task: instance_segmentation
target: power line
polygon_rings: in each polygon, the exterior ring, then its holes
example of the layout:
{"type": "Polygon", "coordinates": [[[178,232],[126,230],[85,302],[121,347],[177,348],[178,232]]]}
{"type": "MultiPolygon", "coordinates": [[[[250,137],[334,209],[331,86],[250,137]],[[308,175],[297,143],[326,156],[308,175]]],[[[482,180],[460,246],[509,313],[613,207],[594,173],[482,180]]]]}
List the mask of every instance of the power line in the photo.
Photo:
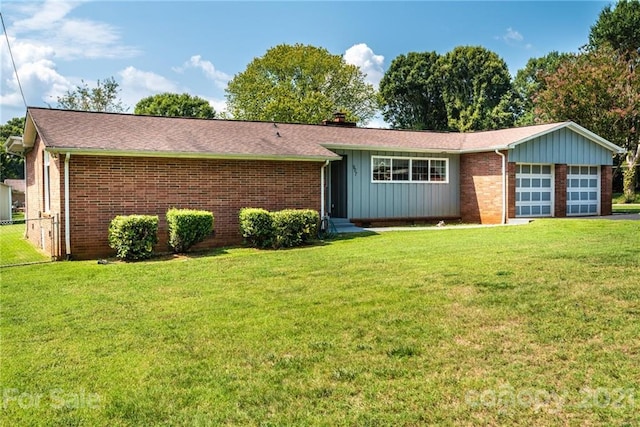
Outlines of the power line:
{"type": "Polygon", "coordinates": [[[0,19],[5,36],[8,48],[9,53],[13,67],[13,68],[18,85],[19,89],[25,108],[27,107],[26,99],[24,93],[18,74],[17,69],[11,48],[7,32],[2,13],[0,13],[0,19]]]}

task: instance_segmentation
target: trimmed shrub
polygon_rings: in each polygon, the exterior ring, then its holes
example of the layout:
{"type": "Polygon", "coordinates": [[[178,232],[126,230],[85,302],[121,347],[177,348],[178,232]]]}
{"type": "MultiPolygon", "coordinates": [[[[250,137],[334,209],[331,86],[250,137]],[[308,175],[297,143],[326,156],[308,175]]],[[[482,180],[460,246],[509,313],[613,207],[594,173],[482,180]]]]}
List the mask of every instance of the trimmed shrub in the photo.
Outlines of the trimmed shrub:
{"type": "Polygon", "coordinates": [[[271,213],[275,231],[275,238],[274,247],[279,248],[284,248],[298,246],[310,240],[317,235],[319,216],[317,212],[312,210],[299,210],[287,209],[271,213]]]}
{"type": "Polygon", "coordinates": [[[202,241],[213,232],[214,218],[211,212],[200,210],[180,209],[172,208],[167,211],[166,218],[168,226],[169,235],[168,244],[172,251],[176,253],[182,253],[186,252],[194,245],[202,241]]]}
{"type": "Polygon", "coordinates": [[[271,215],[267,210],[258,208],[244,208],[240,210],[239,217],[240,227],[241,233],[246,243],[253,247],[263,248],[272,247],[275,240],[275,231],[273,225],[273,220],[271,215]]]}
{"type": "Polygon", "coordinates": [[[157,233],[158,229],[158,216],[140,215],[130,215],[128,216],[116,216],[111,222],[109,228],[109,234],[108,238],[110,247],[116,250],[117,257],[126,260],[137,260],[149,258],[152,255],[153,247],[158,241],[157,233]]]}

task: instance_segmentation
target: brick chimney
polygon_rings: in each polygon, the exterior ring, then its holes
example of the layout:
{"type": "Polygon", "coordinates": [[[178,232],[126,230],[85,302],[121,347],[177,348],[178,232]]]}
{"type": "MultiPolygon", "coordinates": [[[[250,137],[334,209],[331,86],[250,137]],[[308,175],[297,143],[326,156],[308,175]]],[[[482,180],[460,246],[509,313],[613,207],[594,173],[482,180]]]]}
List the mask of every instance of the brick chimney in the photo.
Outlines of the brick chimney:
{"type": "Polygon", "coordinates": [[[338,111],[333,114],[333,120],[322,120],[324,121],[322,123],[326,126],[335,126],[352,127],[356,127],[356,123],[354,122],[347,122],[346,119],[346,114],[338,111]]]}

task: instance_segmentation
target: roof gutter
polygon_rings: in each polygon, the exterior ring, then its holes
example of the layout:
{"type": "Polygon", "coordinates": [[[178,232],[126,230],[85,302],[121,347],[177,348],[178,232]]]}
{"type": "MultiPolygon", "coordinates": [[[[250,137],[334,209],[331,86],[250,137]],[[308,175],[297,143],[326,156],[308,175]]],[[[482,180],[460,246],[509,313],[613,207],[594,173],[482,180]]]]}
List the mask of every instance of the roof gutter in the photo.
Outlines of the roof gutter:
{"type": "Polygon", "coordinates": [[[342,157],[338,155],[266,155],[244,154],[215,154],[191,152],[164,152],[140,150],[109,150],[57,147],[47,147],[47,151],[54,153],[83,155],[121,157],[142,157],[165,158],[211,159],[218,160],[258,160],[281,161],[317,161],[338,160],[342,157]]]}
{"type": "Polygon", "coordinates": [[[69,209],[70,205],[69,200],[69,162],[71,153],[67,152],[65,157],[64,166],[64,194],[65,202],[64,200],[65,210],[65,245],[66,259],[69,260],[71,259],[70,234],[70,214],[69,209]]]}

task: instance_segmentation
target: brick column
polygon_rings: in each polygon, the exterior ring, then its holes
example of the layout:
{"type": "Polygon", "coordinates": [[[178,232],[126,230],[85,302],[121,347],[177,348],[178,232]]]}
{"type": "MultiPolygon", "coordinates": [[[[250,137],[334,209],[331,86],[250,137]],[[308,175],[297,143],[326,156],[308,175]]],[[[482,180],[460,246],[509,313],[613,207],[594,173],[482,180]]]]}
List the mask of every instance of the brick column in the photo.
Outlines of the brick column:
{"type": "Polygon", "coordinates": [[[566,198],[567,186],[567,164],[555,164],[555,180],[554,187],[555,191],[554,204],[554,217],[566,217],[566,206],[567,202],[566,198]]]}
{"type": "Polygon", "coordinates": [[[502,215],[502,158],[494,152],[483,152],[462,154],[460,158],[460,174],[461,188],[460,192],[461,208],[461,217],[463,222],[489,224],[500,224],[502,215]]]}
{"type": "Polygon", "coordinates": [[[612,166],[608,165],[601,165],[600,188],[600,215],[612,215],[612,166]]]}

